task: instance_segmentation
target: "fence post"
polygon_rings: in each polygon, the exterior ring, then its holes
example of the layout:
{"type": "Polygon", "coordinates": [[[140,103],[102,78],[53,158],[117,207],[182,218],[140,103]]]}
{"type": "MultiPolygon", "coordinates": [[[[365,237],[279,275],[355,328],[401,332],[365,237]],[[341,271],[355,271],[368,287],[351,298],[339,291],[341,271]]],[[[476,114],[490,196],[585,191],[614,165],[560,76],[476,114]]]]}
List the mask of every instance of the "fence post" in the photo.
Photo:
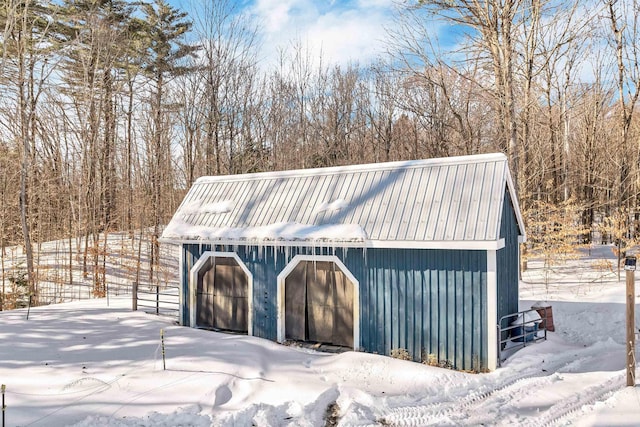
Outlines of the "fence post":
{"type": "Polygon", "coordinates": [[[497,343],[497,354],[498,356],[497,367],[501,367],[501,359],[502,343],[501,330],[501,326],[499,322],[496,326],[497,328],[497,338],[498,336],[497,343]]]}
{"type": "Polygon", "coordinates": [[[138,285],[137,281],[133,282],[132,283],[132,309],[133,311],[137,311],[137,301],[138,285]]]}
{"type": "Polygon", "coordinates": [[[156,315],[159,315],[159,301],[160,295],[159,288],[159,284],[157,284],[156,287],[156,315]]]}
{"type": "Polygon", "coordinates": [[[6,408],[5,401],[5,395],[6,385],[2,384],[0,388],[1,388],[2,400],[2,405],[1,409],[2,415],[2,427],[5,427],[5,412],[6,408]]]}
{"type": "MultiPolygon", "coordinates": [[[[633,269],[625,263],[626,283],[626,337],[627,359],[626,357],[627,386],[635,387],[636,382],[635,379],[636,364],[635,355],[635,294],[635,256],[633,259],[633,269]]],[[[628,260],[633,257],[627,256],[627,261],[628,260]]]]}
{"type": "Polygon", "coordinates": [[[160,330],[161,340],[161,345],[163,364],[163,370],[166,370],[165,348],[164,341],[164,330],[162,329],[160,330]]]}

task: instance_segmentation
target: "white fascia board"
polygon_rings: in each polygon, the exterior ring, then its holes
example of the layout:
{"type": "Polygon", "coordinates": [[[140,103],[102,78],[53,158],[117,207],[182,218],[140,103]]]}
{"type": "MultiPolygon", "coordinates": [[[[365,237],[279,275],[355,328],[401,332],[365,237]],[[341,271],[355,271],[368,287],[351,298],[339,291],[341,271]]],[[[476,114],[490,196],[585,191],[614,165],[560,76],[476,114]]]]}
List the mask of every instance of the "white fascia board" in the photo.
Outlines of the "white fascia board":
{"type": "Polygon", "coordinates": [[[244,240],[211,240],[189,239],[165,239],[166,242],[186,244],[208,244],[212,245],[245,246],[294,247],[333,247],[356,248],[381,248],[404,249],[437,249],[460,250],[498,250],[505,247],[505,238],[498,239],[500,240],[480,241],[417,241],[395,240],[374,240],[347,242],[319,241],[311,241],[297,240],[293,241],[285,240],[268,240],[264,241],[244,240]]]}
{"type": "Polygon", "coordinates": [[[492,241],[405,241],[395,240],[385,241],[377,240],[367,241],[366,247],[371,248],[395,248],[400,249],[404,248],[411,249],[440,249],[463,250],[499,250],[505,246],[505,239],[502,238],[496,241],[490,240],[492,241]]]}
{"type": "Polygon", "coordinates": [[[519,242],[522,243],[526,242],[526,232],[524,224],[524,220],[519,205],[516,188],[514,183],[507,163],[506,167],[508,172],[506,174],[507,178],[506,182],[507,188],[510,194],[518,225],[521,233],[518,237],[519,242]]]}

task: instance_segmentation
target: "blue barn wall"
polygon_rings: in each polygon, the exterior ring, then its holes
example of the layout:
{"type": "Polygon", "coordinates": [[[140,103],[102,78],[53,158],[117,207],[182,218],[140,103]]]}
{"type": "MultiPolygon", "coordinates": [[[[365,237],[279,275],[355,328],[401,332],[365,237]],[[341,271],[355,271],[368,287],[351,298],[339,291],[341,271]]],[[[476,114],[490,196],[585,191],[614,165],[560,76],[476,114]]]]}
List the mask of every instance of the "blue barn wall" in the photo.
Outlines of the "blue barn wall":
{"type": "MultiPolygon", "coordinates": [[[[255,247],[197,244],[183,244],[183,282],[182,287],[183,295],[187,295],[189,271],[203,252],[211,250],[237,253],[253,275],[253,335],[272,340],[277,340],[277,276],[295,255],[336,255],[360,283],[360,347],[363,351],[389,355],[393,349],[406,349],[416,361],[432,358],[440,364],[458,369],[483,370],[487,368],[487,326],[487,311],[486,291],[487,283],[487,257],[485,251],[406,249],[383,249],[299,248],[255,247]]],[[[184,298],[183,324],[188,324],[188,298],[184,298]]]]}
{"type": "Polygon", "coordinates": [[[497,306],[497,320],[499,321],[502,316],[513,313],[518,312],[519,292],[519,256],[518,225],[509,192],[505,191],[501,224],[500,237],[505,239],[505,246],[497,252],[497,293],[498,297],[497,306]]]}

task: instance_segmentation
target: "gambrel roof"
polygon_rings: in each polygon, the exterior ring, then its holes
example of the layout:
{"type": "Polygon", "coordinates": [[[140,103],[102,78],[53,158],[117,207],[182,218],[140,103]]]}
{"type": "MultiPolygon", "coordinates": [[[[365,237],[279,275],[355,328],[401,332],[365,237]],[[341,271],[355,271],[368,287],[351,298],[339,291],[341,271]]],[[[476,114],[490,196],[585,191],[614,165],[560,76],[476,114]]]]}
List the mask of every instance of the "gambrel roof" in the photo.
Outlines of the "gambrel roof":
{"type": "Polygon", "coordinates": [[[504,202],[510,202],[519,227],[519,238],[525,240],[524,227],[506,157],[503,153],[301,170],[210,177],[202,177],[194,183],[163,234],[162,241],[238,244],[307,245],[311,244],[345,246],[467,249],[497,249],[505,245],[499,236],[504,202]]]}

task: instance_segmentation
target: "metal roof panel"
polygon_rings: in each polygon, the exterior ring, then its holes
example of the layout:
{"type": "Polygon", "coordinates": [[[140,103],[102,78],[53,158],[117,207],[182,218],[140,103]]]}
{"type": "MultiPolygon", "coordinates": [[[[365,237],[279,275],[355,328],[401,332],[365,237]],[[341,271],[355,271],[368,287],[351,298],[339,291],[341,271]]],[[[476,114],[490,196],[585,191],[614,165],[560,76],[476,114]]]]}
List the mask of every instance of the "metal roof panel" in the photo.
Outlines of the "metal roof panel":
{"type": "MultiPolygon", "coordinates": [[[[201,178],[195,182],[175,214],[171,222],[181,221],[188,225],[179,229],[186,235],[166,233],[165,240],[184,240],[198,238],[189,234],[189,225],[219,228],[238,228],[261,227],[281,223],[295,223],[322,226],[337,224],[355,224],[360,226],[370,241],[457,242],[482,242],[498,240],[505,187],[515,196],[506,158],[503,154],[482,155],[340,167],[201,178]],[[220,203],[230,201],[230,211],[219,212],[194,211],[194,206],[220,203]]],[[[515,201],[514,206],[523,237],[522,220],[515,201]]]]}

